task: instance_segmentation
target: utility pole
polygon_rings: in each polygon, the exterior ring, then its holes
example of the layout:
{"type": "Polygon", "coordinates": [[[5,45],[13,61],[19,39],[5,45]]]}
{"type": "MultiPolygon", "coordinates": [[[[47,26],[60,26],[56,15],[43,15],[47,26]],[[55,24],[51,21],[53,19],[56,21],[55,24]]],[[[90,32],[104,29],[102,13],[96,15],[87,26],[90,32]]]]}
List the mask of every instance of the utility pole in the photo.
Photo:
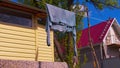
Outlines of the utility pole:
{"type": "MultiPolygon", "coordinates": [[[[86,15],[87,15],[87,21],[88,21],[88,38],[89,38],[89,44],[90,44],[90,47],[92,51],[91,51],[92,52],[92,56],[93,56],[94,62],[93,63],[94,68],[100,68],[100,65],[99,64],[96,53],[95,53],[95,50],[92,43],[92,45],[91,34],[90,34],[90,18],[89,18],[89,15],[88,12],[90,12],[88,11],[88,7],[85,6],[85,5],[83,5],[84,6],[84,10],[82,10],[78,12],[84,12],[87,13],[86,15]],[[96,64],[94,65],[94,64],[96,64]],[[96,65],[96,66],[95,66],[96,65]]],[[[77,0],[78,1],[78,0],[77,0]]]]}
{"type": "Polygon", "coordinates": [[[92,43],[91,34],[90,34],[90,18],[89,18],[89,15],[88,12],[90,12],[88,11],[88,8],[86,8],[87,11],[86,12],[87,12],[87,21],[88,21],[88,38],[89,38],[89,45],[92,51],[93,59],[95,60],[93,61],[93,66],[94,66],[94,68],[100,68],[99,62],[98,62],[97,55],[96,56],[95,50],[92,43]],[[96,66],[94,65],[95,62],[96,66]],[[96,67],[97,66],[97,67],[96,67]]]}

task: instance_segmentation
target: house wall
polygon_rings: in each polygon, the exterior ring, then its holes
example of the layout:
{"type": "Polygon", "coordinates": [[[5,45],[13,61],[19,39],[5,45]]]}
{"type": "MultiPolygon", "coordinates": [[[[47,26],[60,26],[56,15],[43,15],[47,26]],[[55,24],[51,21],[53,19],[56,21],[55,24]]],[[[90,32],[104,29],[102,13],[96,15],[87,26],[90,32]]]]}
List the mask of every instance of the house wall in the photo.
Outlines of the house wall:
{"type": "MultiPolygon", "coordinates": [[[[94,60],[91,50],[91,48],[87,47],[83,49],[81,49],[80,53],[80,57],[81,65],[86,64],[84,63],[92,62],[94,60]]],[[[95,52],[97,56],[98,60],[101,60],[101,56],[100,45],[96,45],[95,47],[94,45],[95,52]]]]}
{"type": "Polygon", "coordinates": [[[110,28],[111,29],[109,29],[107,34],[103,42],[105,43],[103,43],[105,52],[106,58],[115,57],[119,55],[119,48],[114,47],[116,48],[112,47],[113,48],[109,47],[110,44],[119,42],[120,41],[112,25],[110,28]]]}
{"type": "MultiPolygon", "coordinates": [[[[106,59],[99,62],[100,66],[100,68],[120,68],[120,58],[109,58],[111,59],[106,59]]],[[[81,66],[81,68],[94,68],[94,66],[93,62],[89,62],[81,66]]]]}
{"type": "Polygon", "coordinates": [[[19,60],[35,60],[36,56],[37,57],[39,58],[36,60],[41,61],[54,61],[54,54],[53,39],[53,32],[50,33],[51,39],[51,44],[52,42],[51,46],[48,47],[46,43],[46,33],[44,28],[46,27],[39,25],[37,25],[38,28],[36,29],[23,27],[10,24],[5,24],[5,22],[1,22],[0,20],[0,59],[4,59],[19,60]],[[38,50],[37,52],[36,48],[37,46],[38,50]],[[39,55],[36,55],[37,54],[39,55]]]}
{"type": "Polygon", "coordinates": [[[104,44],[106,45],[110,45],[108,44],[119,42],[119,39],[116,33],[115,34],[115,29],[114,31],[113,27],[110,27],[109,31],[108,32],[106,38],[105,36],[104,44]]]}

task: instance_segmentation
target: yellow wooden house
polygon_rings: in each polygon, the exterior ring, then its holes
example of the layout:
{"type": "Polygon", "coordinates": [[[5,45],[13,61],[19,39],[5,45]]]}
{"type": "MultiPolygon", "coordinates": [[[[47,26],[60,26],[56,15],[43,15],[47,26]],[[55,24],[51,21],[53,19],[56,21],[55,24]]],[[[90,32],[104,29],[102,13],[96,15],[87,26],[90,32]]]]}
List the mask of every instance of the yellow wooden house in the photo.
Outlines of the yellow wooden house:
{"type": "Polygon", "coordinates": [[[0,0],[0,59],[18,60],[24,60],[37,61],[41,61],[54,62],[54,53],[53,34],[52,30],[50,35],[51,39],[51,46],[47,46],[46,39],[45,23],[45,19],[47,14],[46,13],[46,12],[40,9],[33,7],[21,4],[15,3],[5,0],[0,0]]]}

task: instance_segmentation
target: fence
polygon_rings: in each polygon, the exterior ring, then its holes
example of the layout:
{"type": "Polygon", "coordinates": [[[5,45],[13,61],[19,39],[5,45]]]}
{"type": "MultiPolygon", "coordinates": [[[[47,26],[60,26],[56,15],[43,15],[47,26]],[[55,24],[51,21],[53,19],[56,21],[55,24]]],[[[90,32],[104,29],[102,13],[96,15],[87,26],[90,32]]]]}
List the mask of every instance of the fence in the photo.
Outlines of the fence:
{"type": "MultiPolygon", "coordinates": [[[[120,68],[120,58],[109,58],[111,59],[106,59],[102,61],[99,62],[101,67],[102,68],[120,68]]],[[[81,65],[81,68],[95,68],[93,66],[93,62],[89,62],[83,65],[81,65]]]]}

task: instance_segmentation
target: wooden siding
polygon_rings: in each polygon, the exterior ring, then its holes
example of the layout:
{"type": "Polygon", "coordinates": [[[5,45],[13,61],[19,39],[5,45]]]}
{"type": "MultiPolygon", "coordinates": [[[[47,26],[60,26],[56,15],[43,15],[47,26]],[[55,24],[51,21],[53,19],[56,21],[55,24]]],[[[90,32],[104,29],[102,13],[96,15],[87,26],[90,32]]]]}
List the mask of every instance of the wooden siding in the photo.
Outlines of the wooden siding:
{"type": "Polygon", "coordinates": [[[46,35],[45,28],[42,26],[38,26],[38,32],[37,30],[38,34],[38,60],[43,61],[54,61],[54,54],[53,50],[54,52],[53,47],[54,49],[53,44],[53,32],[50,33],[51,46],[47,46],[46,39],[46,35]]]}
{"type": "Polygon", "coordinates": [[[48,47],[46,43],[46,34],[45,30],[43,26],[37,25],[38,29],[37,30],[30,28],[28,28],[17,26],[12,25],[8,24],[4,24],[4,22],[0,22],[0,59],[5,59],[20,60],[35,60],[36,52],[36,46],[37,44],[38,46],[38,61],[54,61],[53,40],[53,32],[51,32],[51,41],[52,45],[48,47]],[[36,40],[38,42],[36,45],[36,40]],[[37,32],[37,37],[36,34],[36,30],[37,32]]]}

